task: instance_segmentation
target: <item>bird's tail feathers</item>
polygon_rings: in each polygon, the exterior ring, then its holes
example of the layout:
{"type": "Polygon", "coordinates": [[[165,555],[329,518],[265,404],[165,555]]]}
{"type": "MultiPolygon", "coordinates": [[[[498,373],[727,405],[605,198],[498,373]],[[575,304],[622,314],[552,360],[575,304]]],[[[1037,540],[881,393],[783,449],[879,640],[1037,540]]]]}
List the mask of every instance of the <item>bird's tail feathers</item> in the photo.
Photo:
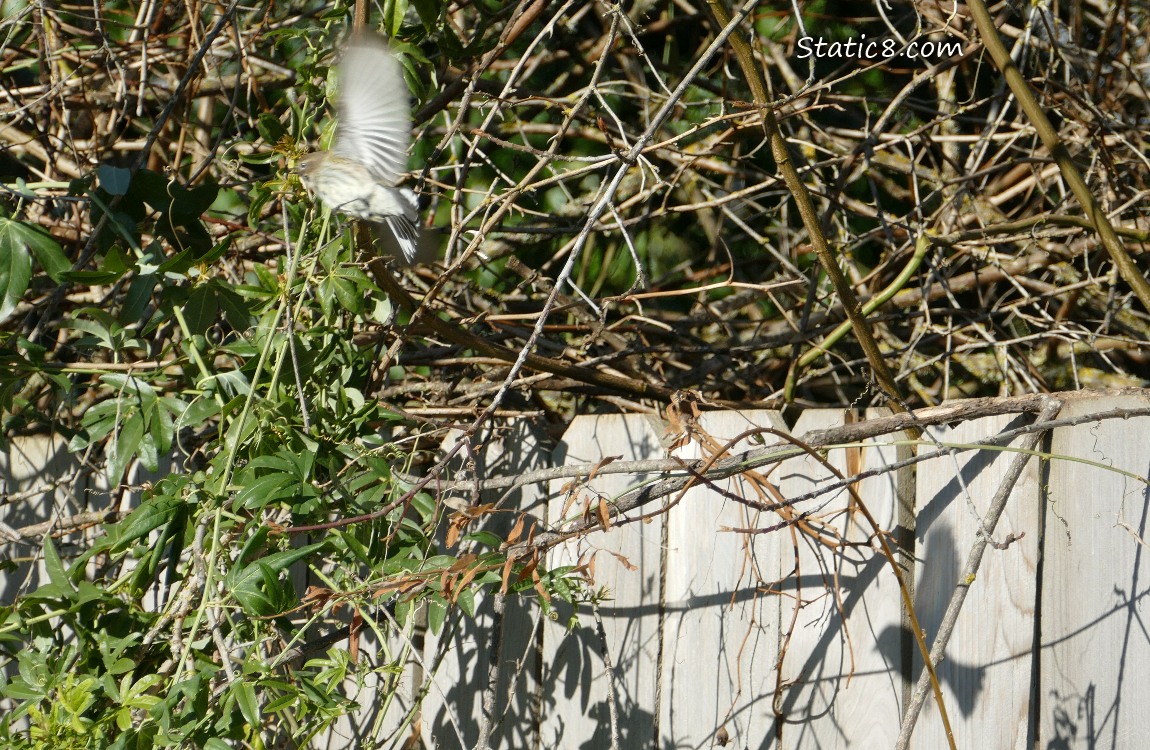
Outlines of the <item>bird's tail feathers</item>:
{"type": "Polygon", "coordinates": [[[427,265],[438,259],[439,251],[438,233],[420,228],[404,217],[388,217],[384,224],[376,224],[378,244],[385,252],[396,257],[408,265],[422,264],[427,265]]]}

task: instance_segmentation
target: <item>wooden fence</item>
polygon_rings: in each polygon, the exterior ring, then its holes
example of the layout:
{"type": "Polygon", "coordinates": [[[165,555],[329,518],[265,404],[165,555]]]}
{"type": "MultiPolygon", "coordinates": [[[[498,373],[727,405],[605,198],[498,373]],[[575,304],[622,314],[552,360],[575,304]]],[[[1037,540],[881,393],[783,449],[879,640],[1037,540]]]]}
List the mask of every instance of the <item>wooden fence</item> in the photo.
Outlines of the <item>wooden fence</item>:
{"type": "MultiPolygon", "coordinates": [[[[621,524],[558,549],[549,564],[595,561],[595,583],[610,595],[599,607],[606,638],[600,639],[590,608],[583,608],[570,633],[565,612],[555,621],[518,609],[505,614],[494,748],[610,748],[612,694],[621,748],[891,748],[897,740],[905,707],[922,668],[891,568],[846,489],[822,495],[787,510],[806,524],[782,526],[779,512],[752,510],[733,495],[765,504],[800,497],[835,481],[815,457],[806,456],[714,486],[695,486],[648,522],[621,524]],[[613,667],[609,680],[602,644],[613,667]]],[[[1120,748],[1145,746],[1142,707],[1150,703],[1150,631],[1142,615],[1150,574],[1142,569],[1150,471],[1150,417],[1093,421],[1058,429],[1038,449],[1056,458],[1026,463],[973,581],[937,675],[958,748],[1120,748]]],[[[901,560],[928,643],[933,641],[990,505],[1017,453],[1009,448],[970,449],[971,444],[1026,425],[1034,418],[1010,413],[931,429],[919,453],[931,451],[930,442],[967,449],[862,479],[854,488],[880,526],[897,539],[899,522],[914,539],[913,558],[901,560]]],[[[440,697],[424,704],[436,748],[473,747],[480,727],[477,705],[488,675],[490,633],[479,627],[457,637],[449,664],[435,678],[440,697]],[[468,720],[452,727],[443,706],[454,703],[468,720]]],[[[554,464],[594,464],[609,456],[621,461],[666,457],[664,428],[641,414],[578,417],[553,455],[554,464]]],[[[699,427],[719,445],[756,427],[776,427],[796,436],[844,424],[845,411],[811,409],[787,429],[776,412],[703,413],[699,427]]],[[[554,481],[550,497],[530,496],[522,502],[551,524],[651,477],[602,473],[572,492],[568,480],[554,481]]],[[[827,452],[828,463],[846,476],[891,467],[909,455],[899,435],[827,452]]],[[[1067,402],[1059,418],[1150,406],[1146,397],[1101,396],[1067,402]]],[[[938,707],[929,698],[909,743],[914,749],[947,747],[938,707]]],[[[524,451],[521,465],[501,467],[504,472],[523,472],[546,462],[524,451]]],[[[677,452],[686,459],[710,454],[696,441],[677,452]]]]}
{"type": "MultiPolygon", "coordinates": [[[[957,585],[968,587],[967,598],[937,672],[958,748],[1144,748],[1143,706],[1150,705],[1150,630],[1144,616],[1150,573],[1143,570],[1150,470],[1150,417],[1083,421],[1055,429],[1036,449],[1054,459],[1027,461],[974,578],[962,573],[1025,433],[1003,448],[970,446],[1032,422],[1033,415],[1004,414],[932,428],[920,442],[919,455],[953,445],[961,450],[914,464],[902,433],[797,457],[717,482],[698,482],[684,492],[610,518],[610,526],[553,550],[547,565],[591,564],[602,598],[595,613],[589,605],[547,619],[533,604],[510,599],[498,619],[486,600],[477,618],[422,642],[410,676],[425,693],[419,727],[425,748],[475,748],[484,729],[483,699],[490,679],[497,678],[490,747],[608,749],[614,738],[620,748],[893,748],[922,666],[892,568],[859,504],[901,549],[895,553],[929,644],[933,641],[957,585]],[[830,468],[849,478],[867,476],[843,488],[830,468]]],[[[514,425],[481,457],[480,476],[515,475],[543,467],[668,458],[666,427],[643,414],[577,417],[557,448],[535,439],[529,425],[514,425]]],[[[674,450],[684,460],[778,442],[756,428],[769,427],[799,436],[845,424],[843,410],[809,410],[788,428],[776,412],[702,413],[693,441],[674,450]]],[[[549,528],[577,518],[655,476],[601,472],[588,481],[554,480],[549,489],[526,487],[505,499],[549,528]]],[[[387,732],[410,707],[410,697],[382,708],[369,692],[356,696],[365,709],[337,725],[322,747],[376,747],[364,738],[387,732]]],[[[1068,400],[1058,419],[1150,406],[1145,395],[1102,395],[1068,400]]],[[[928,698],[910,743],[913,748],[947,747],[937,702],[928,698]]],[[[7,492],[28,491],[30,456],[4,465],[7,492]]],[[[13,517],[14,503],[4,521],[18,527],[31,519],[13,517]]],[[[66,484],[47,492],[60,505],[66,484]]],[[[40,459],[69,460],[49,450],[40,459]]]]}

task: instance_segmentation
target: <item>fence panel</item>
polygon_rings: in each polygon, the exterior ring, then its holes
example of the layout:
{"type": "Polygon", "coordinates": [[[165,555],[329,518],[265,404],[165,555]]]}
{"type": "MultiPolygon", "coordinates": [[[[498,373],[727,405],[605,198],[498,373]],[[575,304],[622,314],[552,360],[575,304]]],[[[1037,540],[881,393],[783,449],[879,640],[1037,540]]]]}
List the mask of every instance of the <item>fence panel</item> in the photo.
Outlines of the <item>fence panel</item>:
{"type": "MultiPolygon", "coordinates": [[[[657,694],[660,639],[659,607],[662,575],[663,518],[659,515],[649,523],[632,523],[556,548],[548,563],[552,566],[594,562],[596,587],[603,587],[610,598],[602,602],[601,614],[615,672],[614,685],[622,747],[650,747],[656,735],[657,712],[654,699],[657,694]]],[[[541,747],[595,750],[610,746],[609,688],[600,651],[601,644],[587,610],[582,611],[577,629],[567,632],[567,608],[561,606],[558,621],[545,623],[543,653],[541,747]]],[[[554,456],[557,464],[595,463],[613,455],[629,461],[666,456],[657,428],[642,414],[583,416],[574,420],[554,456]]],[[[600,474],[570,495],[565,489],[574,485],[564,479],[553,482],[548,516],[551,523],[594,512],[599,500],[607,501],[646,478],[622,474],[600,474]]]]}
{"type": "MultiPolygon", "coordinates": [[[[740,748],[752,738],[768,736],[772,721],[771,699],[776,681],[780,595],[774,588],[780,580],[780,550],[776,536],[734,532],[774,522],[775,514],[751,510],[715,489],[765,502],[775,502],[763,487],[740,478],[718,482],[716,488],[700,485],[690,488],[664,518],[667,527],[665,616],[663,632],[660,726],[661,747],[713,747],[723,738],[740,748]]],[[[694,440],[676,453],[683,459],[708,458],[718,451],[735,452],[750,448],[747,438],[727,447],[729,441],[760,424],[780,428],[782,421],[775,412],[706,412],[698,419],[702,434],[710,436],[707,447],[694,440]]]]}
{"type": "MultiPolygon", "coordinates": [[[[1146,742],[1146,706],[1150,704],[1150,637],[1145,615],[1150,586],[1146,538],[1149,507],[1146,478],[1150,475],[1150,417],[1088,423],[1055,431],[1051,451],[1054,456],[1074,456],[1094,464],[1054,459],[1049,472],[1041,604],[1041,673],[1037,698],[1039,746],[1059,749],[1144,747],[1146,742]]],[[[1115,408],[1147,408],[1148,398],[1102,396],[1088,402],[1070,402],[1059,416],[1069,417],[1115,408]]]]}
{"type": "MultiPolygon", "coordinates": [[[[736,479],[696,485],[647,522],[626,523],[613,511],[610,530],[584,536],[553,549],[545,566],[592,564],[606,638],[599,638],[590,606],[573,609],[556,602],[555,616],[546,619],[535,602],[510,599],[501,619],[494,617],[489,597],[476,617],[440,637],[430,636],[402,679],[410,684],[390,710],[378,703],[372,685],[358,696],[365,710],[340,722],[318,745],[340,750],[396,726],[420,687],[427,687],[420,727],[403,729],[438,748],[471,748],[479,741],[496,621],[503,623],[491,748],[609,748],[613,688],[621,748],[808,748],[891,747],[910,682],[922,667],[904,624],[897,583],[851,493],[842,489],[780,509],[764,509],[835,481],[821,461],[804,455],[736,479]],[[603,645],[614,667],[611,681],[604,670],[603,645]]],[[[1144,556],[1150,501],[1150,416],[1061,427],[1050,438],[1052,461],[1027,464],[974,580],[939,673],[959,748],[1135,748],[1144,736],[1141,706],[1150,702],[1150,640],[1141,615],[1150,587],[1144,556]]],[[[913,476],[915,560],[902,559],[913,579],[916,612],[932,641],[1013,452],[979,448],[855,482],[856,492],[892,542],[897,536],[898,490],[913,476]]],[[[514,475],[547,465],[666,458],[664,427],[642,414],[577,417],[554,453],[544,437],[520,425],[490,442],[476,469],[481,478],[514,475]]],[[[90,479],[58,440],[17,439],[0,461],[7,498],[3,520],[14,528],[90,509],[90,479]]],[[[652,477],[600,473],[509,496],[482,496],[511,512],[487,518],[494,531],[505,531],[521,512],[549,528],[598,515],[599,504],[652,477]]],[[[726,444],[756,426],[780,427],[776,412],[702,413],[697,438],[676,452],[684,460],[752,448],[752,438],[726,444]]],[[[893,436],[825,452],[828,463],[846,475],[892,466],[899,450],[893,436]]],[[[932,429],[918,451],[940,444],[963,445],[1023,425],[1029,419],[1008,414],[932,429]]],[[[1068,401],[1060,418],[1150,405],[1147,396],[1102,396],[1068,401]]],[[[936,705],[929,699],[913,738],[915,749],[946,746],[936,705]]],[[[842,410],[808,410],[790,432],[797,435],[842,424],[842,410]]],[[[5,578],[4,599],[10,599],[37,567],[27,563],[5,578]]],[[[365,633],[363,657],[374,664],[389,660],[365,633]]],[[[656,513],[668,499],[627,514],[656,513]]],[[[405,646],[401,637],[387,644],[393,655],[405,646]]]]}
{"type": "MultiPolygon", "coordinates": [[[[1033,746],[1028,717],[1032,676],[1036,576],[1041,538],[1039,461],[1031,460],[1015,486],[992,539],[999,544],[1012,535],[1025,535],[1002,550],[988,546],[977,577],[973,580],[943,661],[937,669],[952,728],[961,748],[1024,748],[1033,746]]],[[[919,465],[917,481],[917,556],[916,611],[931,645],[990,505],[1015,454],[1009,450],[987,449],[932,459],[919,465]]],[[[1026,420],[1008,414],[928,430],[928,437],[943,445],[968,444],[1025,424],[1026,420]]],[[[925,706],[914,735],[914,748],[946,747],[946,738],[936,703],[932,698],[925,706]]],[[[916,649],[913,674],[916,681],[923,663],[916,649]]],[[[919,451],[933,450],[928,442],[919,451]]]]}

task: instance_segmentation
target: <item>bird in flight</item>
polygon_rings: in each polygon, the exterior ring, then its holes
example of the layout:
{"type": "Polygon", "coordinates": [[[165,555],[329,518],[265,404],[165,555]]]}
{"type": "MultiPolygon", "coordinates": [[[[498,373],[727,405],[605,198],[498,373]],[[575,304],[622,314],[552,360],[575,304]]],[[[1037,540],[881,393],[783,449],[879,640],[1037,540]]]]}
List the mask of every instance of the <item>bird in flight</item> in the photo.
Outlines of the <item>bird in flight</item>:
{"type": "Polygon", "coordinates": [[[397,185],[406,168],[411,125],[410,98],[400,65],[382,38],[372,33],[357,32],[347,44],[338,68],[337,123],[334,140],[330,150],[309,153],[298,161],[297,171],[305,187],[331,209],[385,228],[381,233],[386,239],[389,232],[398,255],[409,264],[416,262],[424,253],[423,235],[418,228],[418,205],[415,193],[397,185]]]}

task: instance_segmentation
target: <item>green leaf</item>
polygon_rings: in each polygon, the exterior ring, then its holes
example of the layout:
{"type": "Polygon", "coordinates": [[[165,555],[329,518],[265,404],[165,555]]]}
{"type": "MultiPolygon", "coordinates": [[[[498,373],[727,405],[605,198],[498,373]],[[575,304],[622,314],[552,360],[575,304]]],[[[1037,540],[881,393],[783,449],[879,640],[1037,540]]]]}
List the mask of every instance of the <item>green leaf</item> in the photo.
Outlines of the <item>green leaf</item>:
{"type": "Polygon", "coordinates": [[[196,220],[206,212],[214,202],[219,192],[219,186],[213,183],[206,183],[198,185],[189,189],[174,182],[171,187],[172,201],[170,210],[173,223],[186,225],[196,220]]]}
{"type": "Polygon", "coordinates": [[[192,292],[185,307],[184,314],[192,335],[203,335],[215,321],[218,310],[216,297],[211,286],[206,284],[195,287],[192,292]]]}
{"type": "Polygon", "coordinates": [[[217,297],[218,305],[222,308],[228,323],[237,330],[245,330],[251,325],[252,313],[243,297],[228,285],[220,284],[214,280],[212,284],[216,284],[217,297]]]}
{"type": "Polygon", "coordinates": [[[247,378],[240,369],[211,376],[200,383],[201,387],[213,392],[218,387],[227,397],[232,398],[240,396],[246,396],[250,390],[250,384],[247,378]]]}
{"type": "Polygon", "coordinates": [[[259,702],[252,684],[242,681],[238,681],[233,688],[238,706],[249,726],[257,729],[261,724],[260,720],[261,716],[259,706],[259,702]]]}
{"type": "Polygon", "coordinates": [[[245,468],[245,472],[252,472],[257,469],[268,469],[272,471],[283,473],[292,471],[295,467],[289,455],[284,452],[281,452],[274,455],[268,455],[258,456],[250,461],[245,468]]]}
{"type": "Polygon", "coordinates": [[[434,635],[438,635],[442,630],[446,617],[448,606],[445,600],[440,595],[434,595],[426,600],[428,608],[428,626],[430,630],[434,635]]]}
{"type": "Polygon", "coordinates": [[[256,187],[249,196],[251,201],[248,212],[248,223],[250,227],[256,227],[261,226],[262,214],[265,206],[275,198],[274,192],[265,188],[256,187]]]}
{"type": "Polygon", "coordinates": [[[478,531],[464,536],[464,541],[471,541],[483,545],[492,549],[498,550],[502,546],[503,540],[497,535],[488,531],[478,531]]]}
{"type": "Polygon", "coordinates": [[[461,610],[469,617],[475,617],[476,606],[475,593],[472,588],[465,588],[459,592],[456,601],[461,610]]]}
{"type": "Polygon", "coordinates": [[[88,285],[94,285],[109,284],[118,280],[124,273],[124,271],[110,270],[98,270],[96,271],[70,271],[62,275],[65,281],[88,285]]]}
{"type": "Polygon", "coordinates": [[[156,442],[157,436],[154,431],[145,433],[139,446],[138,455],[140,463],[144,468],[151,472],[159,472],[159,450],[156,442]]]}
{"type": "Polygon", "coordinates": [[[441,4],[435,0],[411,0],[414,6],[426,31],[431,31],[435,26],[439,18],[441,4]]]}
{"type": "MultiPolygon", "coordinates": [[[[278,584],[276,576],[294,563],[311,555],[326,546],[326,541],[302,547],[281,551],[255,561],[243,567],[237,566],[231,569],[225,577],[225,585],[238,602],[250,612],[262,616],[278,613],[286,608],[283,592],[277,592],[278,584]]],[[[266,537],[266,528],[259,533],[253,536],[245,546],[246,552],[254,541],[266,537]]]]}
{"type": "Polygon", "coordinates": [[[391,16],[387,19],[389,28],[388,33],[388,38],[395,38],[399,35],[407,8],[407,4],[406,0],[392,0],[392,2],[387,3],[385,7],[389,7],[391,16]]]}
{"type": "Polygon", "coordinates": [[[186,410],[187,406],[182,400],[171,396],[165,396],[156,399],[153,409],[152,432],[159,452],[166,455],[171,449],[175,436],[175,428],[173,417],[183,414],[186,410]]]}
{"type": "Polygon", "coordinates": [[[327,542],[320,542],[302,547],[290,549],[275,553],[261,559],[261,563],[268,566],[272,570],[278,573],[284,571],[291,565],[326,547],[327,542]]]}
{"type": "Polygon", "coordinates": [[[260,115],[257,121],[257,129],[265,143],[273,146],[279,142],[286,134],[285,128],[276,117],[267,113],[260,115]]]}
{"type": "Polygon", "coordinates": [[[391,300],[383,294],[374,294],[371,300],[371,308],[366,315],[376,322],[383,324],[388,324],[391,319],[392,313],[392,307],[391,300]]]}
{"type": "Polygon", "coordinates": [[[0,693],[11,699],[18,700],[37,700],[43,698],[43,692],[21,679],[17,679],[12,681],[0,688],[0,693]]]}
{"type": "Polygon", "coordinates": [[[124,300],[119,316],[120,322],[126,326],[140,321],[144,314],[150,301],[157,282],[157,276],[150,274],[136,275],[132,280],[124,300]]]}
{"type": "Polygon", "coordinates": [[[107,475],[109,480],[114,486],[118,485],[131,458],[139,452],[145,431],[144,419],[139,413],[135,413],[124,422],[118,433],[114,435],[108,446],[107,457],[107,475]]]}
{"type": "Polygon", "coordinates": [[[334,316],[336,283],[334,277],[328,276],[321,281],[315,288],[316,294],[320,304],[324,317],[328,319],[334,316]]]}
{"type": "Polygon", "coordinates": [[[119,334],[123,329],[116,321],[105,318],[103,311],[76,310],[71,320],[66,320],[61,323],[61,327],[85,332],[92,337],[84,342],[84,346],[98,345],[111,350],[116,350],[116,340],[119,334]],[[92,314],[97,320],[89,320],[82,317],[75,317],[84,314],[92,314]]]}
{"type": "Polygon", "coordinates": [[[396,603],[394,613],[397,624],[402,628],[409,622],[414,610],[414,606],[412,600],[401,600],[396,603]]]}
{"type": "Polygon", "coordinates": [[[110,195],[126,195],[130,185],[132,175],[130,170],[105,164],[98,167],[97,172],[99,186],[110,195]]]}
{"type": "Polygon", "coordinates": [[[412,508],[418,512],[421,518],[424,523],[429,523],[433,521],[439,509],[438,501],[431,494],[424,492],[420,492],[415,495],[411,501],[412,508]]]}
{"type": "Polygon", "coordinates": [[[236,495],[234,507],[252,510],[259,510],[274,501],[294,495],[294,487],[296,483],[290,475],[279,473],[262,477],[247,485],[236,495]]]}
{"type": "Polygon", "coordinates": [[[89,408],[84,414],[82,421],[82,430],[72,437],[67,448],[72,452],[78,452],[101,440],[109,434],[115,427],[120,405],[117,399],[111,399],[101,402],[89,408]]]}
{"type": "Polygon", "coordinates": [[[353,283],[343,278],[336,277],[334,280],[334,291],[337,299],[342,307],[346,310],[353,313],[358,313],[362,307],[362,298],[358,295],[358,291],[353,283]]]}
{"type": "Polygon", "coordinates": [[[161,526],[169,523],[181,510],[187,504],[183,498],[170,496],[153,497],[147,499],[126,518],[107,528],[108,536],[113,539],[113,551],[119,552],[124,550],[133,543],[161,526]]]}
{"type": "Polygon", "coordinates": [[[31,278],[31,258],[27,244],[13,227],[19,224],[6,218],[0,218],[0,323],[11,316],[27,289],[31,278]]]}
{"type": "Polygon", "coordinates": [[[43,549],[44,557],[44,565],[50,581],[55,586],[60,587],[74,594],[74,590],[69,580],[67,572],[49,534],[44,539],[43,549]]]}
{"type": "Polygon", "coordinates": [[[198,397],[185,407],[184,412],[177,414],[177,424],[180,429],[198,427],[210,419],[220,415],[220,406],[215,401],[208,397],[198,397]]]}
{"type": "Polygon", "coordinates": [[[71,270],[71,264],[64,254],[59,244],[53,237],[40,227],[0,217],[0,238],[6,232],[10,232],[14,241],[24,244],[33,254],[40,265],[53,281],[59,282],[63,279],[63,275],[71,270]]]}

